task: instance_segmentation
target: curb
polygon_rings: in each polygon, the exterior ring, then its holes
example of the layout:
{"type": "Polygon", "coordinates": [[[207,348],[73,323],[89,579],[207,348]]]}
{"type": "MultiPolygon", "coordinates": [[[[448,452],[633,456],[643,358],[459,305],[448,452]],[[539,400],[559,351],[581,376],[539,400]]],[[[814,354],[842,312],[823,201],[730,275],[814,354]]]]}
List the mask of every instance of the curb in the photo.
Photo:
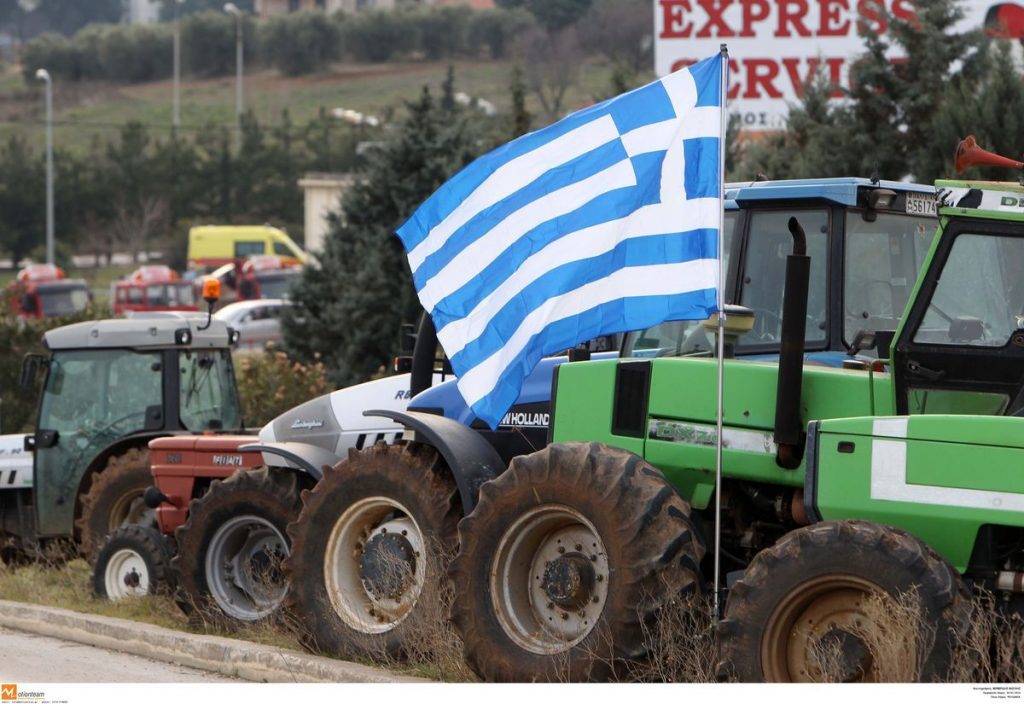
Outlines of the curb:
{"type": "Polygon", "coordinates": [[[13,629],[137,655],[155,660],[213,672],[256,682],[349,683],[423,683],[431,680],[394,674],[382,669],[224,637],[192,634],[129,620],[81,613],[59,608],[0,600],[0,625],[13,629]]]}

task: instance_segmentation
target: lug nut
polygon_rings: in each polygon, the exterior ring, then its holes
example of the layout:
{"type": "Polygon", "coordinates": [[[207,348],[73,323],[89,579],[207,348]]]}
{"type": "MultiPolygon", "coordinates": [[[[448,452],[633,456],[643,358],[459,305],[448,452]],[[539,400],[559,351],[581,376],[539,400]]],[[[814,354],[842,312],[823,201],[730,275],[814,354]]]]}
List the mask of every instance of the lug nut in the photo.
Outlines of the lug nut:
{"type": "Polygon", "coordinates": [[[576,544],[573,548],[577,551],[582,551],[582,545],[580,544],[576,544]]]}
{"type": "Polygon", "coordinates": [[[604,576],[602,575],[598,575],[596,579],[597,579],[598,582],[603,582],[604,578],[604,576]]]}
{"type": "Polygon", "coordinates": [[[596,562],[597,560],[597,555],[595,554],[590,556],[590,561],[592,562],[596,562]]]}
{"type": "Polygon", "coordinates": [[[549,609],[554,609],[554,603],[552,602],[548,602],[547,607],[549,609]]]}
{"type": "Polygon", "coordinates": [[[592,603],[598,604],[597,603],[599,602],[599,598],[598,596],[594,596],[593,598],[592,596],[592,603]]]}
{"type": "Polygon", "coordinates": [[[565,548],[561,546],[559,546],[558,549],[558,553],[560,554],[564,554],[565,552],[565,548]]]}
{"type": "Polygon", "coordinates": [[[569,614],[565,612],[564,611],[561,615],[562,619],[564,620],[568,620],[569,618],[569,614]]]}

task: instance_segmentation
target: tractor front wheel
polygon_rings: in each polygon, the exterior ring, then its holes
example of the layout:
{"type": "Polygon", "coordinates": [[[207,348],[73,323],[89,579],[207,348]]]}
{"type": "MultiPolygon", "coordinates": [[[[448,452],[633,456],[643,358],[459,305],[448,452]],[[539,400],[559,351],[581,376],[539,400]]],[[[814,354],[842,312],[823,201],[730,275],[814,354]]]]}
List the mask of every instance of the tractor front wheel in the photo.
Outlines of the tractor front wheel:
{"type": "Polygon", "coordinates": [[[147,507],[143,499],[144,491],[153,484],[149,448],[132,448],[122,454],[110,458],[105,469],[93,478],[90,488],[81,500],[81,514],[76,523],[78,533],[80,549],[87,559],[92,560],[106,536],[118,528],[130,525],[139,525],[153,528],[157,527],[155,510],[147,507]]]}
{"type": "Polygon", "coordinates": [[[966,627],[970,596],[961,578],[949,564],[917,538],[901,530],[865,521],[823,522],[790,532],[773,546],[759,553],[730,592],[720,635],[723,675],[746,682],[931,681],[942,675],[950,662],[956,631],[966,627]]]}
{"type": "Polygon", "coordinates": [[[154,528],[134,525],[129,525],[116,530],[108,536],[98,552],[93,575],[93,587],[97,596],[116,601],[127,597],[144,596],[168,589],[172,586],[170,576],[170,562],[173,552],[173,546],[169,539],[154,528]]]}
{"type": "Polygon", "coordinates": [[[285,566],[293,585],[289,600],[290,609],[305,616],[303,640],[310,649],[350,657],[402,656],[408,649],[408,639],[425,630],[426,619],[436,618],[447,555],[453,549],[461,508],[454,479],[433,448],[418,444],[388,445],[380,443],[360,452],[350,451],[349,458],[326,473],[314,489],[305,495],[300,518],[288,528],[293,547],[285,566]]]}
{"type": "Polygon", "coordinates": [[[617,664],[645,656],[650,646],[644,632],[668,601],[701,589],[699,565],[705,551],[702,541],[690,519],[690,508],[658,471],[634,454],[595,443],[565,443],[514,459],[507,472],[483,486],[476,509],[459,525],[460,551],[450,570],[456,592],[452,617],[463,640],[466,661],[485,680],[508,681],[606,679],[617,664]]]}

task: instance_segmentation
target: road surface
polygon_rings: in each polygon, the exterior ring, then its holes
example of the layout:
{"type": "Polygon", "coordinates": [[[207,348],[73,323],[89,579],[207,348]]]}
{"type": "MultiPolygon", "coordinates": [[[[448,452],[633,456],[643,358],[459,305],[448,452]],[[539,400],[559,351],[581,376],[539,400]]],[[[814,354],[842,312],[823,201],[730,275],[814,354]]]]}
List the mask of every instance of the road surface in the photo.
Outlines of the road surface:
{"type": "Polygon", "coordinates": [[[151,660],[141,657],[60,640],[55,638],[24,633],[0,627],[0,681],[25,683],[128,682],[170,683],[175,682],[223,682],[238,681],[217,674],[151,660]]]}

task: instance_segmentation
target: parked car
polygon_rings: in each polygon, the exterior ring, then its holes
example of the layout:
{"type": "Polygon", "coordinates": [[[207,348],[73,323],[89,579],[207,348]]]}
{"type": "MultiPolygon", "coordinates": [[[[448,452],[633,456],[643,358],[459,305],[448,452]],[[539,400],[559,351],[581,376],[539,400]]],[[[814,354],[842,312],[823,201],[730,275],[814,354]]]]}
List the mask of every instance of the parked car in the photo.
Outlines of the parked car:
{"type": "Polygon", "coordinates": [[[291,303],[284,299],[257,299],[231,303],[215,313],[214,317],[223,321],[230,327],[238,331],[240,335],[239,349],[262,349],[270,342],[280,342],[282,338],[280,318],[283,307],[291,303]]]}

